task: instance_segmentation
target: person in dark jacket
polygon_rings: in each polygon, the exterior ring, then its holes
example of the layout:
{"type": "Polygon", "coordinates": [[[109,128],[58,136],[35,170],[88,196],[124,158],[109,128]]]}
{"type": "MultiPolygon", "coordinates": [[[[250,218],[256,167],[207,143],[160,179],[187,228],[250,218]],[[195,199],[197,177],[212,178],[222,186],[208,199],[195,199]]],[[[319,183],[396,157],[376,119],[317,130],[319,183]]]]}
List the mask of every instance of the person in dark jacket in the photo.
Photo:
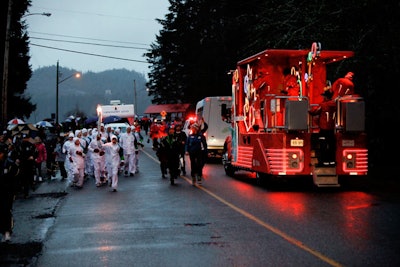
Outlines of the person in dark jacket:
{"type": "Polygon", "coordinates": [[[29,190],[33,188],[34,182],[35,162],[37,155],[38,157],[38,152],[35,145],[31,142],[28,134],[23,134],[22,137],[23,138],[21,142],[17,148],[18,154],[18,158],[20,166],[20,171],[19,175],[21,180],[21,182],[23,189],[24,197],[27,198],[29,197],[29,190]]]}
{"type": "Polygon", "coordinates": [[[322,166],[335,165],[335,153],[336,147],[334,131],[335,127],[336,107],[336,101],[332,100],[333,92],[330,90],[325,90],[323,94],[321,94],[324,98],[322,103],[315,109],[309,112],[312,116],[319,115],[319,147],[318,164],[322,166]]]}
{"type": "Polygon", "coordinates": [[[8,242],[11,240],[11,236],[13,228],[13,217],[12,212],[13,204],[17,190],[17,177],[19,170],[17,165],[13,154],[14,150],[9,150],[8,145],[4,143],[0,143],[0,206],[0,232],[3,236],[1,241],[8,242]]]}
{"type": "Polygon", "coordinates": [[[173,185],[175,182],[174,180],[178,177],[180,172],[179,167],[180,145],[176,134],[175,133],[175,126],[171,125],[168,130],[168,135],[161,138],[157,152],[158,157],[159,155],[160,163],[162,164],[161,169],[163,177],[165,177],[166,169],[170,170],[169,171],[171,184],[173,185]]]}
{"type": "Polygon", "coordinates": [[[180,168],[183,175],[186,175],[186,171],[185,152],[185,147],[187,139],[187,136],[185,132],[183,131],[182,130],[182,126],[181,124],[177,124],[175,127],[175,134],[177,138],[179,145],[179,149],[180,153],[179,157],[180,161],[180,168]]]}
{"type": "Polygon", "coordinates": [[[61,177],[62,180],[66,178],[67,178],[67,172],[65,168],[66,153],[63,153],[62,148],[64,141],[64,137],[60,136],[57,136],[57,142],[53,154],[54,152],[55,157],[55,161],[57,164],[60,171],[61,177]]]}
{"type": "Polygon", "coordinates": [[[200,129],[200,125],[197,123],[191,124],[191,132],[188,137],[186,142],[185,151],[185,155],[189,155],[190,161],[192,182],[192,186],[196,184],[196,178],[198,184],[202,184],[203,168],[206,162],[207,156],[207,143],[204,135],[204,131],[208,130],[208,126],[204,121],[204,126],[203,130],[200,129]]]}

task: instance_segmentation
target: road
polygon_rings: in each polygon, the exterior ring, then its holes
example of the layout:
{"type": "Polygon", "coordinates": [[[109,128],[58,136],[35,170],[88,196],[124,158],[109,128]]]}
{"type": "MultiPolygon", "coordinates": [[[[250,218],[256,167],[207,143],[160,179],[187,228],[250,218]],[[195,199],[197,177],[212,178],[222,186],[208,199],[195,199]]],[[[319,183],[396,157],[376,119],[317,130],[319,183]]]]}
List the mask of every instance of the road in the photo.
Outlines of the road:
{"type": "Polygon", "coordinates": [[[269,188],[257,186],[249,173],[239,172],[235,179],[225,176],[222,164],[206,164],[203,186],[192,186],[189,177],[178,178],[175,186],[170,185],[168,179],[162,179],[157,161],[151,148],[147,147],[140,155],[140,173],[132,177],[120,177],[118,192],[111,192],[108,187],[96,188],[93,180],[86,181],[84,189],[67,188],[68,195],[61,200],[52,226],[46,235],[41,253],[34,266],[164,266],[384,266],[400,266],[400,258],[398,254],[400,230],[400,203],[398,194],[383,194],[364,185],[362,181],[356,180],[345,188],[315,189],[308,184],[293,181],[277,182],[269,188]]]}

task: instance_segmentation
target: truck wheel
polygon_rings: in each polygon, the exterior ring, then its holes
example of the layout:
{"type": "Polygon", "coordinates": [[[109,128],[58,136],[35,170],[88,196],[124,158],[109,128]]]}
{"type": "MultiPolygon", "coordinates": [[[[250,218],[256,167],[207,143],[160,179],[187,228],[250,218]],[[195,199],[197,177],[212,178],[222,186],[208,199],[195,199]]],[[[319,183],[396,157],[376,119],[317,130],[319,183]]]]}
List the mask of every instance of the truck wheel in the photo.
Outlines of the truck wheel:
{"type": "Polygon", "coordinates": [[[270,180],[270,176],[268,174],[257,172],[256,175],[257,184],[261,186],[265,186],[265,185],[269,184],[270,180]]]}
{"type": "Polygon", "coordinates": [[[227,176],[233,177],[234,175],[235,170],[234,169],[232,166],[233,165],[227,164],[225,165],[224,166],[225,172],[227,176]]]}
{"type": "Polygon", "coordinates": [[[234,175],[235,170],[233,166],[231,165],[229,160],[228,159],[228,153],[225,152],[222,157],[222,161],[225,172],[227,176],[233,177],[234,175]]]}

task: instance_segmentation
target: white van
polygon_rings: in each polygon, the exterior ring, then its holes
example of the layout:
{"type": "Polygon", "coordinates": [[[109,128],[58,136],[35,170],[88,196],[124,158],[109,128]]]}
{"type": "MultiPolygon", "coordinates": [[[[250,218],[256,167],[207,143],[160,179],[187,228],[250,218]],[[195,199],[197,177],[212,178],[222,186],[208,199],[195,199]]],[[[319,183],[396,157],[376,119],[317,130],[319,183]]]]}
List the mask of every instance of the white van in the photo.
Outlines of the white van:
{"type": "Polygon", "coordinates": [[[196,106],[196,115],[197,121],[201,121],[202,117],[208,125],[208,129],[205,133],[208,149],[208,156],[215,158],[222,158],[224,144],[226,137],[230,135],[230,124],[223,120],[221,113],[222,106],[231,107],[232,101],[232,96],[215,96],[211,97],[207,97],[199,101],[196,106]]]}

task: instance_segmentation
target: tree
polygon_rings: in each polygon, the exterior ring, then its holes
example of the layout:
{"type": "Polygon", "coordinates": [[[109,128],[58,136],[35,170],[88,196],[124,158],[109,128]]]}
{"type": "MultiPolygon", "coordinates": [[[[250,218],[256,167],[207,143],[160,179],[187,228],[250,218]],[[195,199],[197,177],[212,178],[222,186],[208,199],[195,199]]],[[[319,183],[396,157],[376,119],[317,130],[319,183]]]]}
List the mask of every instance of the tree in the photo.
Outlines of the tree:
{"type": "MultiPolygon", "coordinates": [[[[27,81],[31,78],[32,72],[29,63],[29,38],[26,32],[26,28],[25,21],[21,21],[23,15],[31,4],[31,0],[16,1],[8,0],[12,2],[10,28],[9,37],[9,58],[7,66],[1,65],[0,69],[2,74],[4,71],[4,66],[8,68],[7,105],[8,119],[12,119],[14,117],[20,117],[18,118],[28,117],[36,109],[36,105],[34,105],[30,102],[31,98],[24,95],[27,85],[27,81]]],[[[2,8],[1,33],[0,37],[1,43],[0,47],[1,51],[5,51],[5,42],[7,19],[8,5],[8,1],[2,1],[1,4],[2,8]]],[[[1,62],[4,62],[4,53],[1,53],[1,62]]]]}
{"type": "Polygon", "coordinates": [[[147,57],[151,66],[148,84],[154,103],[174,103],[187,102],[192,103],[206,96],[225,95],[230,93],[230,81],[225,72],[236,67],[235,62],[266,49],[271,48],[302,49],[310,47],[312,42],[322,42],[322,50],[351,50],[355,52],[355,57],[340,64],[336,69],[329,69],[328,77],[332,80],[344,75],[349,69],[355,73],[356,92],[365,98],[367,103],[366,112],[367,131],[370,142],[370,162],[380,162],[385,165],[389,158],[384,156],[393,149],[394,131],[383,130],[391,126],[400,124],[400,107],[395,101],[398,89],[394,81],[400,72],[400,36],[398,32],[400,28],[400,7],[397,1],[390,0],[383,3],[377,0],[339,0],[335,1],[321,0],[280,1],[276,0],[223,1],[200,0],[170,0],[170,11],[160,23],[163,27],[147,57]]]}

